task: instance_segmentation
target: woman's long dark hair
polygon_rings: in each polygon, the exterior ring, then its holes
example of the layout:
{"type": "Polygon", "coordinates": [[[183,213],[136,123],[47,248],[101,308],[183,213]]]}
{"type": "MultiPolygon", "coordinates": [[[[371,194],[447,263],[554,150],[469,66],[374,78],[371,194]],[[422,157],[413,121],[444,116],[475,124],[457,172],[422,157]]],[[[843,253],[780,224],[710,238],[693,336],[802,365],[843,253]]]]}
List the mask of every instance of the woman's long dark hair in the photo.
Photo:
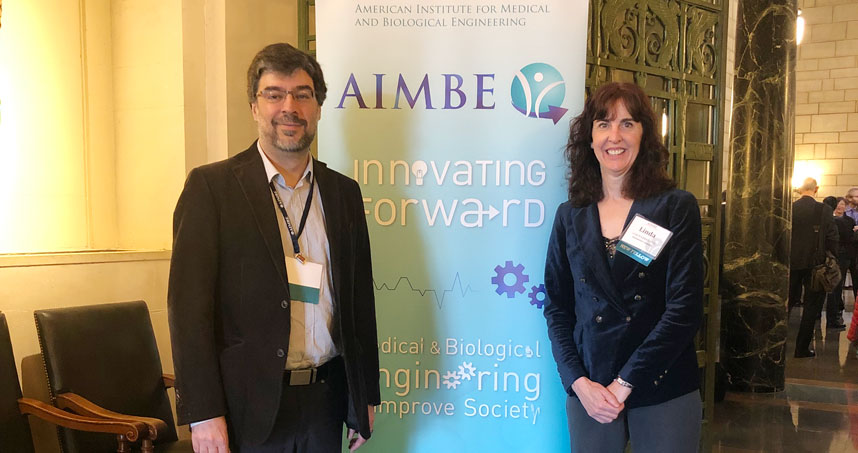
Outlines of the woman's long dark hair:
{"type": "Polygon", "coordinates": [[[571,122],[570,134],[565,153],[569,163],[568,188],[570,200],[574,206],[580,207],[599,201],[604,197],[600,167],[592,148],[592,129],[594,121],[607,119],[617,102],[622,102],[634,120],[642,125],[643,132],[638,155],[623,183],[623,196],[634,199],[644,199],[674,188],[676,184],[667,173],[668,152],[656,131],[656,120],[648,98],[639,86],[629,83],[608,83],[598,88],[586,101],[583,112],[571,122]]]}

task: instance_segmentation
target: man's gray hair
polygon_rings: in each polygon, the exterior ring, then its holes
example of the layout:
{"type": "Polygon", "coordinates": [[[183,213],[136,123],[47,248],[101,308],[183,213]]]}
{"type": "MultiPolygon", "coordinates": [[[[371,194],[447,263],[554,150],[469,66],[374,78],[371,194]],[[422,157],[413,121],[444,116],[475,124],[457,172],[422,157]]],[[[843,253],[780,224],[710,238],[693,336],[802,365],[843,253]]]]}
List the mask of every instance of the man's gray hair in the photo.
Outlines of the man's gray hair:
{"type": "Polygon", "coordinates": [[[270,71],[276,72],[286,75],[290,75],[295,71],[300,69],[305,71],[313,80],[315,96],[320,107],[326,98],[327,89],[321,67],[314,57],[286,43],[275,43],[267,46],[256,54],[249,67],[247,75],[247,92],[249,104],[253,104],[256,100],[257,92],[259,88],[259,80],[264,73],[270,71]]]}

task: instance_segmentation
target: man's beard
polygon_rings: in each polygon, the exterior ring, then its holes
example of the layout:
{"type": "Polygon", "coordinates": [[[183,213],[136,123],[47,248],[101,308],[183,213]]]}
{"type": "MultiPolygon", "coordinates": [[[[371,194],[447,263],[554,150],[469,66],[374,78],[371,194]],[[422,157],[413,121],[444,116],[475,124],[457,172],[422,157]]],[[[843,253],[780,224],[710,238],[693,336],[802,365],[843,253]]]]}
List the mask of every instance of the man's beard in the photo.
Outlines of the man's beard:
{"type": "Polygon", "coordinates": [[[283,141],[275,129],[273,144],[280,151],[291,153],[295,153],[303,151],[309,148],[313,141],[315,136],[315,133],[305,133],[297,143],[292,144],[283,141]]]}
{"type": "Polygon", "coordinates": [[[296,153],[301,152],[309,148],[313,141],[316,133],[307,131],[307,121],[294,117],[285,116],[285,117],[272,119],[270,132],[272,145],[279,150],[288,153],[296,153]],[[281,122],[296,122],[302,124],[304,128],[304,133],[297,143],[292,144],[282,139],[277,129],[278,125],[281,122]]]}

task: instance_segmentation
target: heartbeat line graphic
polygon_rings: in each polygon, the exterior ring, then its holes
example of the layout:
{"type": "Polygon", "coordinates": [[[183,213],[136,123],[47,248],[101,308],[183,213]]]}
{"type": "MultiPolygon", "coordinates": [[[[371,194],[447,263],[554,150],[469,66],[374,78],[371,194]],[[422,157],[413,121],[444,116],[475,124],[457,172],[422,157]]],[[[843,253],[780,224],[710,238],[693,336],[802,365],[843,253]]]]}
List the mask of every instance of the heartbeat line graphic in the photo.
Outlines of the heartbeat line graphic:
{"type": "Polygon", "coordinates": [[[377,291],[385,290],[388,291],[396,291],[403,281],[407,284],[411,291],[419,293],[422,297],[428,293],[432,293],[438,309],[442,309],[446,296],[456,291],[463,297],[469,292],[475,292],[470,285],[463,286],[459,273],[456,273],[453,281],[449,289],[441,290],[440,298],[437,290],[433,289],[425,289],[415,288],[407,276],[400,276],[395,285],[391,287],[386,283],[378,284],[374,281],[373,283],[377,291]]]}

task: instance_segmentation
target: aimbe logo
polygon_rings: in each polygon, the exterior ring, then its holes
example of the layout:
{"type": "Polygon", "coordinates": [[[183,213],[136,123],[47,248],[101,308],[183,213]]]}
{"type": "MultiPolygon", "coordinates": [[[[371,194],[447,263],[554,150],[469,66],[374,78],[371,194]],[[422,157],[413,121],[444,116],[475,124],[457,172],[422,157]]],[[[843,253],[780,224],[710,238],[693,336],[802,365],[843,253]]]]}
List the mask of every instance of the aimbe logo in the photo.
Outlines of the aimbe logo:
{"type": "Polygon", "coordinates": [[[532,63],[522,68],[516,73],[511,85],[511,100],[514,107],[525,116],[533,118],[544,118],[551,119],[556,125],[569,109],[561,107],[565,97],[565,83],[562,76],[558,70],[552,66],[544,63],[532,63]]]}
{"type": "MultiPolygon", "coordinates": [[[[495,110],[495,92],[496,74],[491,72],[467,74],[451,73],[392,74],[382,73],[360,74],[350,73],[343,87],[336,109],[357,108],[363,110],[391,109],[452,110],[470,109],[477,110],[495,110]]],[[[552,66],[544,63],[532,63],[511,74],[511,106],[527,117],[551,119],[556,125],[568,110],[561,106],[565,97],[565,83],[559,71],[552,66]]]]}

